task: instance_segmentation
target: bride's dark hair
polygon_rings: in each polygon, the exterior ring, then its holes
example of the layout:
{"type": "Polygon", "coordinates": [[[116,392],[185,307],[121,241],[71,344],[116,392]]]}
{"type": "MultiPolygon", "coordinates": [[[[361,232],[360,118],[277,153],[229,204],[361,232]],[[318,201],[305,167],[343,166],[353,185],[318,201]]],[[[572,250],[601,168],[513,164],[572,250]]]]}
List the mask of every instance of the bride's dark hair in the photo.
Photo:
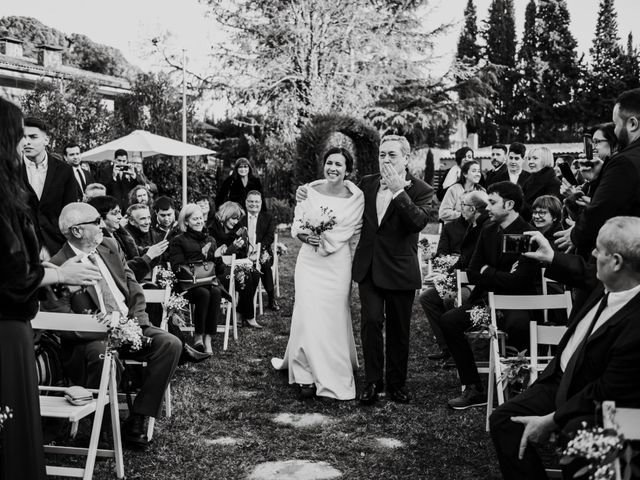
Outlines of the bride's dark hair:
{"type": "Polygon", "coordinates": [[[346,173],[348,174],[353,171],[354,160],[349,151],[344,148],[340,147],[333,147],[326,151],[323,157],[323,165],[325,164],[327,159],[330,155],[337,154],[342,155],[345,159],[346,173]]]}

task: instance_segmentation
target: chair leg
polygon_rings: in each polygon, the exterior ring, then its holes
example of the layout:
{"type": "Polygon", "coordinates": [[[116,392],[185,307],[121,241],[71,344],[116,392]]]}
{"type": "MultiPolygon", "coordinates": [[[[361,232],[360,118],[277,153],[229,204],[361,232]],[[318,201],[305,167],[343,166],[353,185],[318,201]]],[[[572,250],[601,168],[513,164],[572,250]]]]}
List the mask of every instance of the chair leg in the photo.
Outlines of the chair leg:
{"type": "Polygon", "coordinates": [[[116,473],[117,479],[124,479],[123,447],[120,430],[119,407],[116,378],[113,373],[115,371],[115,362],[113,359],[112,372],[109,384],[110,410],[111,414],[111,422],[112,434],[114,445],[114,456],[116,473]]]}
{"type": "Polygon", "coordinates": [[[228,345],[229,335],[231,316],[231,311],[233,307],[232,303],[228,301],[227,306],[225,320],[225,324],[223,344],[223,350],[227,351],[228,345]]]}
{"type": "Polygon", "coordinates": [[[495,381],[495,368],[493,351],[494,347],[492,341],[490,344],[490,350],[489,367],[487,389],[487,397],[486,420],[486,431],[489,432],[489,418],[491,414],[493,406],[494,395],[495,381]]]}
{"type": "Polygon", "coordinates": [[[77,434],[78,430],[79,422],[76,421],[71,423],[71,427],[70,436],[71,438],[75,438],[77,434]]]}
{"type": "Polygon", "coordinates": [[[165,414],[167,418],[170,418],[172,414],[171,393],[171,386],[169,383],[166,388],[164,397],[165,407],[165,414]]]}
{"type": "Polygon", "coordinates": [[[149,417],[148,421],[147,432],[147,438],[150,443],[151,440],[152,442],[155,425],[155,417],[149,417]]]}

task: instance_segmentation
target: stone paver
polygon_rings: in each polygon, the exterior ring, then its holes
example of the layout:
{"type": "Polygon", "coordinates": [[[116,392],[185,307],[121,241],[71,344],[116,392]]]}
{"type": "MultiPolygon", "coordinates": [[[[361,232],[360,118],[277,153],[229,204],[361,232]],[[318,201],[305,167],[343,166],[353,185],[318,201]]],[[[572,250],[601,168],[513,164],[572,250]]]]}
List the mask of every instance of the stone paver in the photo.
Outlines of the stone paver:
{"type": "Polygon", "coordinates": [[[258,465],[253,471],[248,478],[251,480],[328,480],[338,478],[343,474],[325,462],[313,462],[305,460],[287,460],[289,461],[269,462],[258,465]]]}
{"type": "Polygon", "coordinates": [[[232,437],[220,437],[213,439],[205,439],[205,443],[208,445],[212,445],[229,446],[236,445],[242,443],[242,440],[232,437]]]}
{"type": "Polygon", "coordinates": [[[300,428],[312,427],[334,422],[333,419],[324,415],[318,413],[306,414],[300,414],[282,413],[273,418],[274,422],[285,425],[289,425],[300,428]]]}
{"type": "Polygon", "coordinates": [[[377,438],[376,440],[381,447],[393,449],[404,447],[404,443],[402,441],[392,438],[388,438],[385,437],[381,438],[377,438]]]}

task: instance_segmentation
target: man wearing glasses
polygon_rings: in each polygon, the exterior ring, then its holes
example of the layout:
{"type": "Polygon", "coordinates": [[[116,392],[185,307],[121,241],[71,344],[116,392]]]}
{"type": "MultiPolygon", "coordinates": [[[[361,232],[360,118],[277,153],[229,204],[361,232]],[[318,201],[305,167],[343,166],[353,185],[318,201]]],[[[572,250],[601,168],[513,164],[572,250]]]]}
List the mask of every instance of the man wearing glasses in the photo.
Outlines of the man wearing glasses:
{"type": "MultiPolygon", "coordinates": [[[[61,210],[59,225],[67,240],[60,251],[50,260],[53,264],[60,265],[70,258],[80,256],[82,262],[97,265],[103,277],[96,285],[79,288],[63,290],[61,294],[45,303],[42,308],[50,311],[82,313],[91,312],[108,314],[119,312],[126,318],[134,318],[141,327],[144,336],[152,339],[149,345],[136,352],[120,352],[120,357],[133,359],[147,362],[144,380],[134,402],[131,414],[125,423],[122,433],[125,444],[136,447],[146,447],[148,443],[145,426],[145,418],[159,416],[164,392],[176,368],[182,349],[180,340],[167,332],[150,324],[143,291],[126,262],[123,253],[113,239],[104,237],[102,231],[103,221],[97,210],[93,206],[83,203],[71,203],[61,210]]],[[[99,387],[102,366],[102,355],[106,349],[105,334],[92,334],[70,333],[62,337],[63,363],[66,373],[75,384],[91,388],[99,387]]]]}

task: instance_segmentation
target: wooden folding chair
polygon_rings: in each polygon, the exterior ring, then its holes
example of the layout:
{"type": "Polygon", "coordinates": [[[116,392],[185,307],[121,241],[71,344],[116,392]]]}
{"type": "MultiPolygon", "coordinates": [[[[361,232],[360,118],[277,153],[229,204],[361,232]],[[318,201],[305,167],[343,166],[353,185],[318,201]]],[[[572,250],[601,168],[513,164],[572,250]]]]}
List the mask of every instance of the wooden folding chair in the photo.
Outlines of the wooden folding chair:
{"type": "MultiPolygon", "coordinates": [[[[88,480],[92,478],[96,457],[114,458],[116,476],[120,479],[124,478],[123,456],[118,406],[116,371],[115,359],[110,351],[105,351],[100,383],[98,389],[89,389],[96,397],[86,405],[78,406],[72,405],[62,396],[40,395],[40,410],[43,417],[67,419],[72,425],[72,430],[77,430],[78,421],[94,413],[89,448],[72,447],[53,445],[44,445],[45,453],[87,456],[84,468],[73,467],[53,466],[47,465],[46,470],[48,475],[82,478],[88,480]],[[97,449],[104,412],[108,403],[111,415],[111,426],[114,445],[113,450],[105,449],[97,449]]],[[[107,333],[107,325],[99,322],[92,315],[44,312],[39,312],[31,322],[34,329],[59,331],[107,333]]],[[[39,390],[50,392],[63,392],[66,388],[41,386],[39,390]]],[[[111,321],[117,321],[116,317],[111,321]]]]}
{"type": "MultiPolygon", "coordinates": [[[[604,428],[610,428],[614,429],[623,436],[625,440],[640,440],[640,409],[634,408],[617,408],[614,401],[605,401],[602,403],[603,425],[604,428]]],[[[615,463],[616,480],[622,480],[623,477],[621,467],[620,460],[616,458],[615,463]]]]}
{"type": "MultiPolygon", "coordinates": [[[[566,309],[569,316],[572,306],[570,293],[551,295],[496,295],[490,291],[489,296],[489,304],[492,328],[498,332],[496,311],[501,310],[523,310],[566,309]]],[[[502,360],[500,356],[500,348],[498,342],[498,335],[491,337],[490,348],[486,426],[489,432],[489,417],[493,409],[494,391],[497,395],[498,405],[504,404],[506,386],[502,380],[502,360]]]]}
{"type": "Polygon", "coordinates": [[[223,350],[227,350],[231,327],[233,324],[233,337],[236,342],[238,338],[237,327],[237,316],[236,307],[237,305],[235,283],[235,269],[237,264],[236,255],[234,254],[230,256],[223,256],[223,262],[228,265],[230,265],[229,282],[228,294],[229,292],[231,299],[230,301],[224,298],[221,301],[221,308],[225,313],[225,326],[221,325],[217,326],[217,332],[224,332],[223,350]]]}

